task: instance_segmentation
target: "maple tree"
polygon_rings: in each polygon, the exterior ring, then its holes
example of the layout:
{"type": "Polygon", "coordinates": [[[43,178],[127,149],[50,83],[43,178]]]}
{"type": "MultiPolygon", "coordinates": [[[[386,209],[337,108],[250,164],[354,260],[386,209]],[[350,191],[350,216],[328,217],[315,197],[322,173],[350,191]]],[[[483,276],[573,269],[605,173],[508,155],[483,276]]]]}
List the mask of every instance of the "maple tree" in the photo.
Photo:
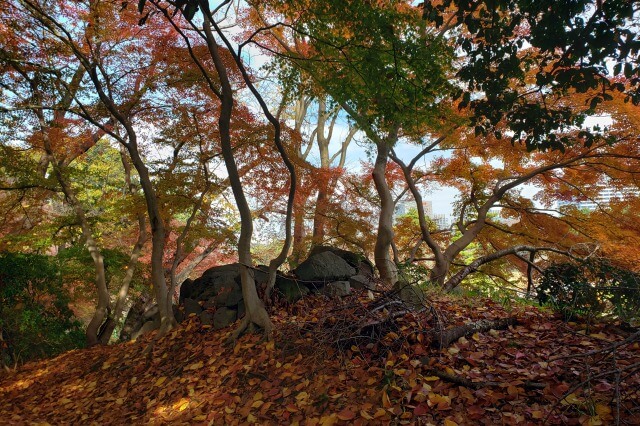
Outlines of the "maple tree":
{"type": "MultiPolygon", "coordinates": [[[[640,334],[633,325],[637,319],[638,225],[638,77],[637,4],[627,1],[496,1],[382,2],[288,0],[239,4],[201,0],[65,1],[14,0],[0,11],[0,153],[0,250],[11,275],[0,270],[0,357],[17,363],[24,345],[15,331],[23,323],[37,342],[61,338],[72,332],[65,290],[78,290],[81,274],[95,273],[97,308],[86,332],[89,344],[107,343],[125,313],[132,284],[150,281],[160,315],[161,331],[125,345],[99,346],[28,365],[0,376],[0,408],[9,422],[161,422],[365,424],[637,423],[640,334]],[[329,242],[373,256],[380,274],[375,292],[356,290],[340,299],[317,294],[289,304],[270,297],[277,270],[288,258],[294,266],[307,248],[329,242]],[[175,323],[173,302],[180,284],[206,267],[238,260],[245,314],[233,329],[212,330],[203,316],[175,323]],[[434,291],[429,282],[449,291],[461,285],[506,287],[555,302],[564,319],[511,297],[497,301],[445,295],[434,291]],[[429,190],[440,185],[457,189],[455,230],[435,228],[421,202],[429,190]],[[345,170],[347,148],[355,138],[368,143],[374,155],[353,170],[345,170]],[[604,186],[621,194],[588,212],[571,205],[575,200],[597,200],[604,186]],[[259,239],[270,267],[267,283],[257,283],[253,274],[259,239]],[[254,46],[270,53],[268,67],[251,70],[247,61],[254,46]],[[394,206],[410,193],[417,209],[393,222],[394,206]],[[419,283],[420,298],[405,300],[397,279],[419,283]],[[277,234],[255,236],[254,223],[274,219],[277,234]],[[586,127],[585,121],[598,113],[611,124],[586,127]],[[262,328],[270,339],[240,335],[255,326],[262,328]],[[33,313],[43,308],[60,321],[46,322],[33,313]],[[347,119],[344,139],[335,140],[337,122],[347,119]],[[60,274],[43,265],[53,260],[66,262],[60,274]],[[614,314],[609,323],[593,322],[601,311],[614,314]],[[320,161],[310,161],[309,152],[317,149],[320,161]],[[407,145],[418,154],[405,159],[407,145]],[[35,271],[58,277],[48,281],[35,271]],[[150,278],[139,264],[150,265],[150,278]]],[[[74,343],[62,338],[42,351],[47,356],[74,343]]]]}

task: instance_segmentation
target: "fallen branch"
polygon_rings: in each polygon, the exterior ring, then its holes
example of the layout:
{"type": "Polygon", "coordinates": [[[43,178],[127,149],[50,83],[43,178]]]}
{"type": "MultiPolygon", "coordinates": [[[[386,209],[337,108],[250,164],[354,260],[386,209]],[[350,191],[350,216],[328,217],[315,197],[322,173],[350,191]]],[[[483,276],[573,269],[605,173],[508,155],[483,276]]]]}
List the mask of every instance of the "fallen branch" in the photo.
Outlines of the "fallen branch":
{"type": "MultiPolygon", "coordinates": [[[[491,381],[480,381],[474,382],[469,379],[437,369],[431,368],[426,370],[427,374],[440,378],[442,380],[475,390],[487,387],[496,387],[501,385],[503,383],[491,381]]],[[[525,381],[523,383],[523,387],[528,390],[543,389],[548,385],[539,382],[525,381]]]]}
{"type": "Polygon", "coordinates": [[[549,360],[549,362],[570,358],[588,357],[589,356],[601,354],[614,351],[616,349],[621,346],[632,343],[640,339],[640,331],[638,331],[625,339],[619,342],[614,343],[603,348],[580,353],[574,353],[572,354],[554,357],[549,360]]]}
{"type": "Polygon", "coordinates": [[[487,320],[481,320],[473,323],[455,327],[444,330],[438,333],[432,343],[432,346],[439,349],[446,348],[453,342],[464,336],[468,336],[477,332],[484,332],[490,330],[490,329],[501,330],[505,329],[512,325],[515,325],[517,321],[515,318],[507,318],[493,321],[487,320]]]}

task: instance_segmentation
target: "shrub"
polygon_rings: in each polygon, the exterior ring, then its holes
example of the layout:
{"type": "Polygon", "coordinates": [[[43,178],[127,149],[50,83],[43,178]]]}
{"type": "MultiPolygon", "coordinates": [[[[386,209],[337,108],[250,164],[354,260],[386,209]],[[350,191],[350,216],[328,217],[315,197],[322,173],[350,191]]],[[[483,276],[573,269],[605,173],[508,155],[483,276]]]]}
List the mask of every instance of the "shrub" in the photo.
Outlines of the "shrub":
{"type": "Polygon", "coordinates": [[[2,335],[0,363],[4,364],[19,363],[38,358],[52,356],[69,349],[80,347],[84,341],[84,333],[68,307],[69,299],[68,293],[63,287],[59,269],[54,258],[46,256],[30,254],[2,253],[0,257],[0,331],[2,335]]]}
{"type": "Polygon", "coordinates": [[[576,314],[592,316],[602,314],[612,314],[626,321],[638,316],[640,311],[640,274],[613,265],[605,259],[597,259],[579,263],[563,263],[550,265],[542,275],[537,288],[537,297],[539,302],[543,304],[550,304],[567,318],[576,314]]]}

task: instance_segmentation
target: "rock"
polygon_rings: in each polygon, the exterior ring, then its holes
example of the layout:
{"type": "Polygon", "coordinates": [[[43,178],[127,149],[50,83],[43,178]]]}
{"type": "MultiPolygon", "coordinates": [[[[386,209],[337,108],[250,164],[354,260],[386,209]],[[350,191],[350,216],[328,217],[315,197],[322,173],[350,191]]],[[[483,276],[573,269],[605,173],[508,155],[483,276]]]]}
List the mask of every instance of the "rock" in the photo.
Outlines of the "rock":
{"type": "Polygon", "coordinates": [[[321,293],[331,297],[343,297],[347,296],[351,294],[350,284],[349,281],[335,281],[337,282],[332,282],[326,285],[320,292],[321,293]]]}
{"type": "Polygon", "coordinates": [[[210,326],[213,325],[214,319],[214,315],[213,315],[208,311],[202,311],[199,316],[201,323],[204,327],[206,325],[210,326]]]}
{"type": "Polygon", "coordinates": [[[255,268],[250,269],[251,273],[255,280],[256,284],[262,284],[266,283],[268,279],[268,275],[269,267],[266,265],[259,265],[255,268]]]}
{"type": "Polygon", "coordinates": [[[134,340],[143,335],[160,328],[160,323],[159,319],[155,320],[151,320],[144,323],[141,328],[134,332],[131,336],[131,340],[134,340]]]}
{"type": "Polygon", "coordinates": [[[190,298],[185,298],[183,302],[184,309],[184,313],[185,317],[189,317],[192,314],[199,315],[203,310],[199,303],[197,301],[190,298]]]}
{"type": "Polygon", "coordinates": [[[367,259],[365,255],[356,253],[350,251],[329,246],[314,246],[309,254],[309,257],[324,252],[330,252],[340,257],[353,267],[356,268],[356,274],[372,277],[374,276],[374,268],[372,263],[367,259]]]}
{"type": "Polygon", "coordinates": [[[180,304],[186,298],[191,298],[191,295],[193,291],[193,280],[189,279],[186,279],[180,286],[180,291],[179,298],[180,304]]]}
{"type": "Polygon", "coordinates": [[[236,321],[237,317],[237,311],[235,310],[224,307],[220,307],[222,308],[217,309],[213,317],[213,323],[214,329],[221,329],[226,327],[236,321]]]}
{"type": "Polygon", "coordinates": [[[221,289],[226,288],[240,287],[239,264],[235,263],[226,265],[218,266],[211,268],[204,272],[202,276],[189,284],[186,280],[181,288],[180,295],[180,304],[186,297],[199,301],[205,301],[215,297],[220,293],[221,289]]]}
{"type": "Polygon", "coordinates": [[[173,306],[173,310],[174,316],[177,322],[180,323],[185,320],[185,316],[182,310],[180,310],[178,306],[174,305],[173,306]]]}
{"type": "Polygon", "coordinates": [[[226,282],[224,286],[219,286],[215,285],[217,292],[214,300],[217,307],[232,307],[237,306],[239,302],[243,297],[241,287],[239,284],[234,282],[233,284],[226,284],[226,282]]]}
{"type": "Polygon", "coordinates": [[[349,278],[349,282],[352,288],[357,289],[366,289],[371,290],[375,289],[375,283],[373,283],[369,277],[362,275],[355,275],[349,278]]]}
{"type": "Polygon", "coordinates": [[[330,251],[326,251],[311,256],[297,267],[294,271],[297,277],[304,281],[315,282],[330,282],[344,280],[356,274],[356,270],[343,259],[330,251]]]}
{"type": "Polygon", "coordinates": [[[420,309],[424,307],[426,302],[426,296],[423,290],[419,286],[410,284],[402,280],[400,280],[394,284],[394,288],[398,293],[399,298],[411,309],[420,309]]]}
{"type": "Polygon", "coordinates": [[[304,285],[298,283],[295,279],[284,277],[278,276],[276,279],[275,288],[278,292],[282,294],[287,301],[287,302],[292,303],[309,294],[309,289],[304,285]]]}
{"type": "Polygon", "coordinates": [[[139,331],[146,321],[154,319],[154,316],[159,316],[157,305],[154,304],[151,300],[147,300],[145,297],[141,297],[131,307],[128,312],[120,335],[120,341],[127,341],[133,338],[131,337],[139,331]]]}
{"type": "Polygon", "coordinates": [[[240,300],[237,307],[237,318],[240,319],[245,316],[246,310],[244,300],[240,300]]]}

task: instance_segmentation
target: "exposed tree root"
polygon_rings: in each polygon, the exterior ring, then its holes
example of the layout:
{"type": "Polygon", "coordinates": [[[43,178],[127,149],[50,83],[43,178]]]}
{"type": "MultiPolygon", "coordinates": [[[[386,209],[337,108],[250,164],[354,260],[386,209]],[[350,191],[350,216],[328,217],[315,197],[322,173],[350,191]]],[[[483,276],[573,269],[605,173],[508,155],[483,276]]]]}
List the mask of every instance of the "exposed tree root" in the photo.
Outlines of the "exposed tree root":
{"type": "Polygon", "coordinates": [[[273,337],[273,325],[265,309],[260,309],[257,314],[251,317],[247,313],[238,326],[225,341],[227,345],[233,346],[241,336],[248,332],[251,333],[255,333],[261,330],[264,335],[264,340],[270,341],[273,337]]]}

